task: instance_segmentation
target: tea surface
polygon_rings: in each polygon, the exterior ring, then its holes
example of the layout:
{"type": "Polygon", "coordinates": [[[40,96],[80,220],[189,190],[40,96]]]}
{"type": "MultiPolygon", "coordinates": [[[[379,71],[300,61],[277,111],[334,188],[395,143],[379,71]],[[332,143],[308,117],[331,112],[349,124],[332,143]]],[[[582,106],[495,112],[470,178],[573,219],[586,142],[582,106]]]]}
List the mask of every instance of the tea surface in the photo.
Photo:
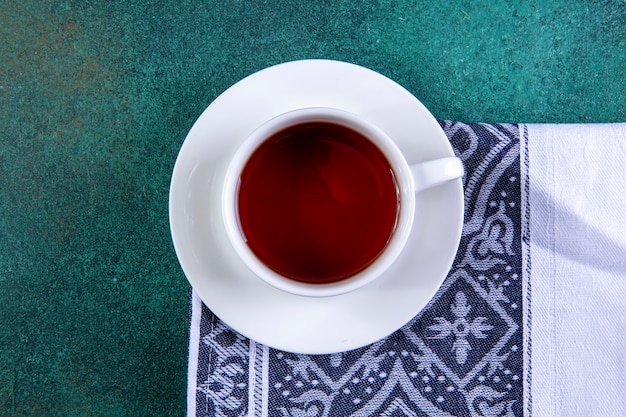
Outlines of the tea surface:
{"type": "Polygon", "coordinates": [[[369,139],[346,127],[324,122],[315,122],[292,126],[270,137],[251,155],[242,173],[238,199],[238,211],[241,228],[250,248],[265,265],[282,275],[298,281],[310,283],[327,283],[340,281],[361,271],[371,264],[385,248],[395,229],[399,208],[398,189],[393,171],[386,157],[369,139]]]}

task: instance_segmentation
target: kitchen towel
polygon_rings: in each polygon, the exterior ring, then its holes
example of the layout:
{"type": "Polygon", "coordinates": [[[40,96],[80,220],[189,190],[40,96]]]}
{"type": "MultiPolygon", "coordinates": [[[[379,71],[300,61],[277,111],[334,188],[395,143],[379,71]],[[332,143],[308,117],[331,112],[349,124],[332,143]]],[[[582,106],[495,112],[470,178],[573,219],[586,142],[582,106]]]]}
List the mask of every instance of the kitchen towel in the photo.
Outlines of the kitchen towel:
{"type": "Polygon", "coordinates": [[[445,121],[439,122],[466,168],[464,180],[465,216],[460,248],[447,278],[435,297],[415,318],[389,337],[359,349],[331,355],[301,355],[272,349],[236,333],[212,314],[192,290],[188,380],[188,416],[333,417],[364,416],[495,416],[626,415],[626,399],[621,378],[626,372],[626,193],[626,124],[592,125],[549,125],[471,124],[445,121]]]}
{"type": "Polygon", "coordinates": [[[626,124],[606,124],[602,125],[529,125],[523,127],[525,171],[529,187],[522,191],[529,209],[524,221],[525,249],[528,255],[524,279],[529,302],[525,309],[526,320],[527,406],[534,416],[626,416],[626,391],[624,381],[626,368],[626,124]]]}

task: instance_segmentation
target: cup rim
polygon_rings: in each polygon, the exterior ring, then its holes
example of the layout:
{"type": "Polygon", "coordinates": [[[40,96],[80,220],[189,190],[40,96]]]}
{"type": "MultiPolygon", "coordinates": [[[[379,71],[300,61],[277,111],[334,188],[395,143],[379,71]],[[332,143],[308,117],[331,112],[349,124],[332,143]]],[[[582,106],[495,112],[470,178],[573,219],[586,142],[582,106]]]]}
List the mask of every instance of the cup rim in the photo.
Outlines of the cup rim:
{"type": "Polygon", "coordinates": [[[229,241],[237,254],[243,262],[258,278],[276,288],[297,295],[311,297],[325,297],[339,295],[358,289],[373,281],[385,272],[398,257],[405,245],[412,228],[415,212],[415,184],[408,163],[400,150],[391,138],[379,128],[356,114],[340,109],[324,107],[305,107],[286,112],[269,119],[252,131],[236,151],[227,167],[222,194],[222,211],[223,221],[229,241]],[[331,283],[316,284],[300,282],[281,275],[265,265],[254,253],[246,243],[243,237],[237,211],[237,198],[240,182],[240,174],[252,153],[269,137],[287,127],[308,122],[325,122],[338,124],[355,130],[375,144],[387,158],[395,174],[400,202],[397,222],[393,234],[384,251],[363,270],[350,277],[331,283]]]}

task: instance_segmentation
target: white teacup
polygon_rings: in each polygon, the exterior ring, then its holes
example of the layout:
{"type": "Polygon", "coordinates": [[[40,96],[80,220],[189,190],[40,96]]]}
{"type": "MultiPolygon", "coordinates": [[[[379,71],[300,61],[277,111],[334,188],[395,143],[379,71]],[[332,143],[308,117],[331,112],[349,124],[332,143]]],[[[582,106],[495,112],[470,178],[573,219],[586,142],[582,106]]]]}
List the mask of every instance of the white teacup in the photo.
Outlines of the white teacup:
{"type": "MultiPolygon", "coordinates": [[[[267,283],[279,289],[296,295],[317,297],[339,295],[359,288],[381,276],[393,263],[404,248],[412,228],[415,212],[415,203],[420,191],[460,177],[465,173],[460,158],[452,157],[433,160],[413,165],[409,165],[402,153],[391,138],[383,131],[373,124],[354,114],[342,110],[330,108],[302,108],[285,113],[265,122],[250,134],[238,149],[230,162],[226,174],[222,197],[222,206],[223,218],[229,240],[239,257],[254,274],[267,283]],[[355,132],[373,144],[384,155],[393,173],[397,195],[398,206],[394,226],[384,247],[357,272],[332,282],[316,283],[287,276],[278,269],[268,266],[251,247],[242,224],[239,205],[242,173],[259,147],[271,138],[288,128],[314,123],[343,126],[355,132]]],[[[372,217],[371,222],[378,221],[372,217]]]]}

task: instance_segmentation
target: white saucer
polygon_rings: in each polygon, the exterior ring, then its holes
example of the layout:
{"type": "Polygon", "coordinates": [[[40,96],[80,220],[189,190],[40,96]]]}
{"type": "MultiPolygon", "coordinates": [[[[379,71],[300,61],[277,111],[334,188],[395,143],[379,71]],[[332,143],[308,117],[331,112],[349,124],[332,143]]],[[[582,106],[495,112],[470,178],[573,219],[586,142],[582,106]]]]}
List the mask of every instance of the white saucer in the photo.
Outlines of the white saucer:
{"type": "Polygon", "coordinates": [[[306,60],[281,64],[258,72],[238,82],[217,98],[201,115],[189,133],[179,153],[172,176],[169,207],[171,231],[176,252],[185,274],[202,301],[222,320],[241,334],[274,348],[297,353],[322,354],[351,350],[376,341],[394,332],[422,310],[443,282],[453,262],[460,239],[463,217],[463,196],[461,179],[421,192],[417,198],[415,223],[407,244],[397,261],[376,281],[350,293],[334,297],[310,298],[284,293],[256,278],[241,262],[228,242],[220,211],[220,199],[226,164],[239,145],[251,131],[264,121],[287,111],[304,107],[333,107],[356,113],[383,129],[397,144],[410,164],[454,155],[451,145],[436,120],[420,102],[401,86],[376,72],[348,63],[324,60],[306,60]]]}

